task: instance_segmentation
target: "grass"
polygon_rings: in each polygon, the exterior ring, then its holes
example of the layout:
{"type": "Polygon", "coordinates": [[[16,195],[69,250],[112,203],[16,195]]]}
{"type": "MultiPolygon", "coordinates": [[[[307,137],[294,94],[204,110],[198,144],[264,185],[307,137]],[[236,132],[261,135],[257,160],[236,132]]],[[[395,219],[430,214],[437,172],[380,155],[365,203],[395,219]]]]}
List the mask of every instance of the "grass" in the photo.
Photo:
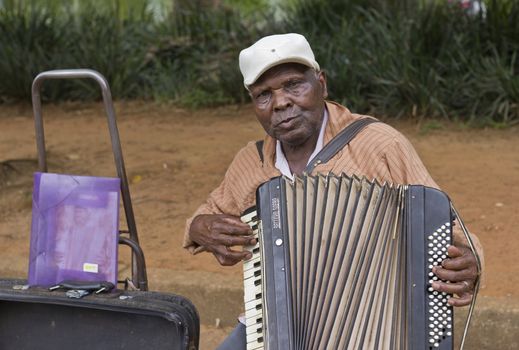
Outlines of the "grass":
{"type": "MultiPolygon", "coordinates": [[[[249,101],[238,69],[237,58],[240,50],[264,35],[283,32],[300,32],[308,38],[320,64],[328,74],[330,97],[344,103],[357,112],[393,117],[450,119],[463,121],[473,125],[512,125],[519,121],[519,2],[508,0],[488,0],[486,14],[471,16],[447,0],[310,0],[288,1],[280,8],[269,7],[267,1],[258,2],[227,0],[221,7],[201,9],[186,5],[158,16],[146,0],[102,2],[61,1],[57,0],[35,1],[8,0],[0,12],[0,101],[30,99],[30,84],[37,73],[47,69],[80,67],[96,69],[106,76],[116,98],[141,98],[170,101],[192,108],[233,103],[245,103],[249,101]],[[75,5],[72,11],[66,4],[75,5]]],[[[70,99],[98,99],[97,87],[87,81],[54,83],[45,84],[44,97],[49,100],[70,99]]]]}

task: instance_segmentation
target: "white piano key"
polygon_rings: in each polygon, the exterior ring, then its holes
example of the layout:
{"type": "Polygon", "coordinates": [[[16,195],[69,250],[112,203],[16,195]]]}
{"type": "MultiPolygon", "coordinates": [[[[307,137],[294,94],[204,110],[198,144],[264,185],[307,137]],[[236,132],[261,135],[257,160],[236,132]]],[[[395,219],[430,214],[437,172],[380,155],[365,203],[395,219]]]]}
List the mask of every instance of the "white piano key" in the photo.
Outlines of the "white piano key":
{"type": "Polygon", "coordinates": [[[261,268],[257,268],[259,269],[249,269],[245,271],[244,272],[244,280],[251,278],[256,278],[261,279],[261,268]],[[259,272],[260,275],[256,276],[259,272]]]}
{"type": "Polygon", "coordinates": [[[257,212],[255,211],[252,212],[242,216],[241,218],[242,222],[248,223],[252,221],[256,216],[257,218],[257,212]]]}
{"type": "Polygon", "coordinates": [[[260,286],[256,286],[255,288],[251,289],[245,289],[244,292],[244,301],[245,303],[249,302],[253,300],[257,300],[256,296],[262,293],[262,287],[260,286]]]}
{"type": "Polygon", "coordinates": [[[252,309],[245,310],[245,315],[246,319],[253,318],[261,317],[261,316],[263,312],[261,308],[257,309],[258,308],[250,308],[252,309]]]}
{"type": "Polygon", "coordinates": [[[253,277],[245,279],[244,282],[244,290],[249,289],[255,289],[256,287],[261,286],[261,277],[259,276],[253,276],[253,277]]]}
{"type": "Polygon", "coordinates": [[[245,260],[243,263],[243,268],[244,272],[250,269],[261,269],[261,258],[259,254],[254,254],[253,252],[253,256],[248,260],[245,260]]]}
{"type": "Polygon", "coordinates": [[[262,342],[259,342],[256,340],[249,343],[247,343],[247,350],[252,350],[261,349],[266,345],[262,342]]]}
{"type": "Polygon", "coordinates": [[[259,248],[259,245],[258,244],[251,246],[246,246],[242,248],[244,249],[242,250],[247,251],[252,253],[252,257],[248,260],[244,260],[243,263],[243,269],[244,269],[248,268],[253,260],[256,261],[259,259],[261,259],[261,255],[258,253],[254,253],[254,249],[259,248]]]}
{"type": "Polygon", "coordinates": [[[256,268],[261,267],[261,264],[260,264],[256,267],[257,266],[253,266],[257,263],[261,263],[261,256],[258,254],[253,254],[253,255],[250,260],[245,260],[243,263],[244,271],[247,270],[251,268],[256,268]]]}
{"type": "Polygon", "coordinates": [[[245,303],[245,310],[248,310],[252,308],[256,308],[260,307],[261,309],[261,299],[256,299],[245,303]]]}
{"type": "Polygon", "coordinates": [[[262,316],[262,314],[257,317],[246,318],[245,320],[245,324],[247,328],[253,326],[258,325],[256,324],[261,323],[261,320],[259,323],[258,320],[262,319],[263,314],[262,316]]]}
{"type": "Polygon", "coordinates": [[[259,336],[263,336],[262,325],[261,323],[258,323],[256,324],[246,328],[246,334],[255,334],[259,336]]]}

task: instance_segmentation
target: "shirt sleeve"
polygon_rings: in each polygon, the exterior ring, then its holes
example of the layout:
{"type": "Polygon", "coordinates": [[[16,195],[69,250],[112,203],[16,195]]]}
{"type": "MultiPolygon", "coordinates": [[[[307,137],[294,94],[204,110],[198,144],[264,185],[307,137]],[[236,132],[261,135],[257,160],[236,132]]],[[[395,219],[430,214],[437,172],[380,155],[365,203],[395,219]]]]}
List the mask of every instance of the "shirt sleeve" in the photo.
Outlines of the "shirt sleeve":
{"type": "Polygon", "coordinates": [[[407,184],[419,184],[435,188],[439,188],[435,181],[433,180],[411,143],[402,135],[398,133],[388,147],[384,155],[387,167],[391,177],[394,183],[407,184]]]}
{"type": "MultiPolygon", "coordinates": [[[[217,188],[211,192],[206,200],[187,221],[184,234],[183,247],[193,254],[197,254],[206,250],[190,239],[189,234],[189,229],[194,218],[199,215],[210,214],[223,214],[239,216],[241,207],[248,191],[246,186],[250,181],[246,180],[251,176],[243,176],[248,172],[254,172],[254,165],[260,161],[254,143],[249,143],[246,147],[240,150],[231,163],[227,170],[223,180],[217,188]]],[[[254,196],[254,192],[252,192],[251,196],[254,196]]]]}
{"type": "MultiPolygon", "coordinates": [[[[403,136],[399,137],[395,137],[393,142],[385,155],[388,169],[392,177],[396,183],[419,184],[435,188],[439,188],[428,172],[411,143],[403,136]]],[[[470,247],[460,227],[456,221],[453,231],[453,243],[457,246],[461,246],[470,247]]],[[[478,237],[474,233],[469,233],[477,253],[480,259],[482,271],[484,267],[484,256],[483,249],[478,237]]],[[[482,278],[482,285],[484,281],[482,278]]]]}
{"type": "Polygon", "coordinates": [[[210,214],[222,214],[239,215],[238,210],[232,195],[231,191],[227,189],[229,180],[228,171],[221,184],[210,194],[205,203],[200,206],[191,217],[187,220],[184,235],[183,247],[193,254],[197,254],[206,250],[205,248],[192,241],[189,236],[189,229],[194,218],[199,215],[210,214]]]}

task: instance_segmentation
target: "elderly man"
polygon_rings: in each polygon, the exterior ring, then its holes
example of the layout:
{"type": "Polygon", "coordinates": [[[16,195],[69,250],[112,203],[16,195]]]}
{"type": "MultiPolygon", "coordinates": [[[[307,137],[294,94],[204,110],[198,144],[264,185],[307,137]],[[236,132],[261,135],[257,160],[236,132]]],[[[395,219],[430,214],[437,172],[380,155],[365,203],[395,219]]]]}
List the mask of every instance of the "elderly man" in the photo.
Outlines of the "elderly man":
{"type": "MultiPolygon", "coordinates": [[[[238,219],[242,212],[255,204],[255,191],[260,184],[280,175],[291,176],[302,173],[315,155],[335,136],[352,122],[365,117],[351,112],[343,106],[326,100],[328,95],[326,76],[321,70],[306,39],[298,34],[284,34],[265,37],[240,53],[239,62],[245,85],[250,94],[257,119],[267,133],[262,144],[251,142],[238,152],[228,169],[222,182],[210,195],[206,203],[199,207],[187,224],[184,247],[194,254],[203,251],[212,252],[221,265],[233,265],[250,257],[250,253],[232,247],[253,244],[252,231],[238,219]]],[[[392,127],[380,122],[370,124],[360,131],[348,145],[334,155],[328,162],[318,164],[311,173],[344,173],[396,184],[419,184],[434,187],[438,187],[425,168],[414,149],[406,138],[392,127]]],[[[461,235],[455,233],[454,244],[448,250],[449,257],[434,271],[440,279],[447,280],[451,283],[435,282],[432,288],[457,295],[449,300],[450,305],[463,306],[470,303],[477,275],[476,261],[461,235]]],[[[245,332],[243,326],[238,326],[220,349],[245,348],[245,332]]],[[[477,241],[476,248],[481,251],[477,241]]]]}

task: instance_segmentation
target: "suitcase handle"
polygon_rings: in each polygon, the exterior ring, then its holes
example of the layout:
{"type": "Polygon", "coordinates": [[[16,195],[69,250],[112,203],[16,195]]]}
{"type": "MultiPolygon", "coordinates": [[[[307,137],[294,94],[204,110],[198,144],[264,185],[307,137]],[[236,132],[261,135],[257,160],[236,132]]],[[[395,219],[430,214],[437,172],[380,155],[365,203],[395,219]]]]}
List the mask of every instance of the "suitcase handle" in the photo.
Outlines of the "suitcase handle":
{"type": "Polygon", "coordinates": [[[101,88],[111,141],[112,149],[116,166],[117,174],[121,181],[121,192],[127,225],[128,225],[128,231],[120,231],[120,233],[129,233],[130,245],[126,239],[126,244],[132,247],[132,278],[135,284],[141,287],[141,290],[147,290],[147,276],[143,253],[139,245],[138,235],[132,206],[127,177],[125,169],[121,146],[109,84],[103,75],[96,71],[88,69],[67,69],[65,70],[53,70],[43,72],[37,75],[32,84],[32,101],[35,124],[39,171],[43,172],[47,172],[46,152],[45,148],[44,127],[43,128],[41,97],[40,92],[43,81],[53,79],[64,79],[87,78],[95,80],[101,88]]]}

